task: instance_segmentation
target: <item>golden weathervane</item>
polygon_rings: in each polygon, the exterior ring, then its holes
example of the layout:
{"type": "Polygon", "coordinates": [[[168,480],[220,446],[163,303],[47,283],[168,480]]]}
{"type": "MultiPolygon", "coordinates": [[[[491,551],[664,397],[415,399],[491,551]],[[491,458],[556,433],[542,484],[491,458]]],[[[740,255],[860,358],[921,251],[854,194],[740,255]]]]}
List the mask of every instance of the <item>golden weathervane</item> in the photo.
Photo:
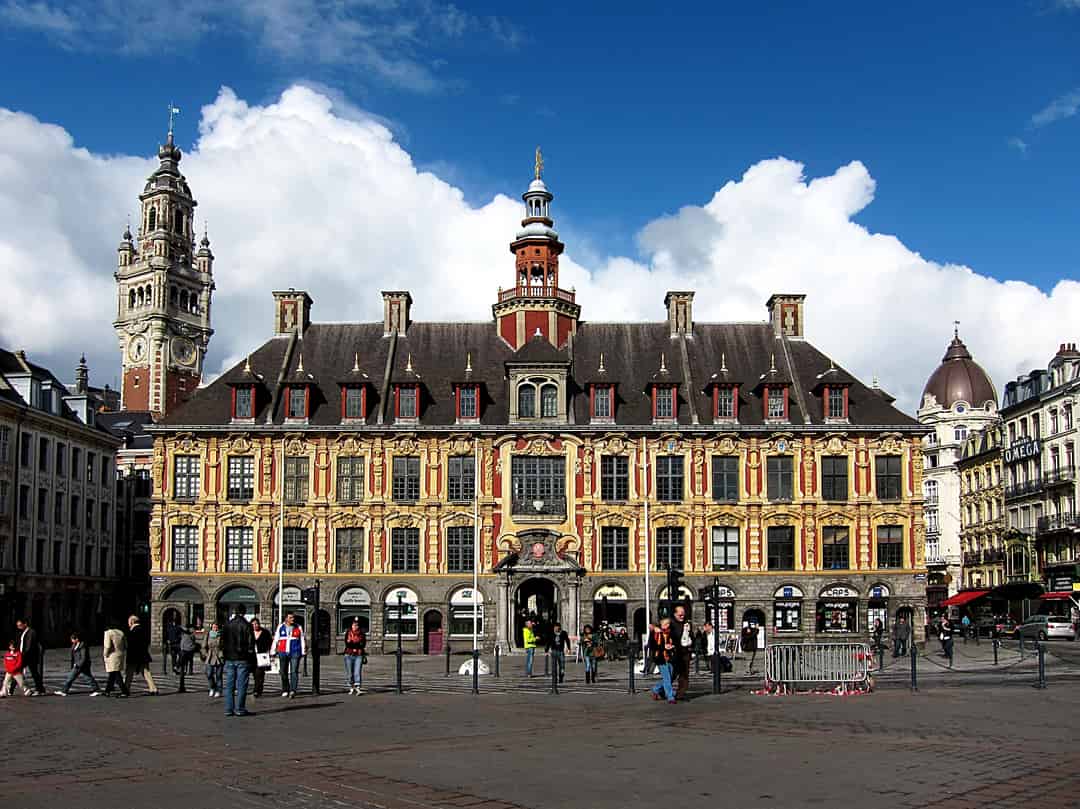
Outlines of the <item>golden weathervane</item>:
{"type": "Polygon", "coordinates": [[[540,147],[537,145],[535,153],[535,179],[541,179],[544,163],[540,147]]]}

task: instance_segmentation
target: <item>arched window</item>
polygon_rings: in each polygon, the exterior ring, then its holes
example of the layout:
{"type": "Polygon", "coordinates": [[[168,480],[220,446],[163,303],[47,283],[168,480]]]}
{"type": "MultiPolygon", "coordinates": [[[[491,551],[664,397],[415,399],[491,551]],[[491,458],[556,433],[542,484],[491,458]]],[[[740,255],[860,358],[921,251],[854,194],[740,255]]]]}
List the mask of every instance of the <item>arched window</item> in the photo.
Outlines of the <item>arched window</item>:
{"type": "Polygon", "coordinates": [[[518,392],[518,414],[519,418],[536,418],[536,390],[534,385],[526,382],[519,385],[518,392]]]}
{"type": "Polygon", "coordinates": [[[954,441],[961,442],[965,440],[967,435],[967,425],[959,424],[954,427],[954,441]]]}
{"type": "Polygon", "coordinates": [[[137,300],[138,306],[142,307],[145,303],[145,295],[144,288],[139,287],[137,293],[137,300]]]}
{"type": "Polygon", "coordinates": [[[546,418],[555,418],[558,414],[558,390],[556,386],[552,384],[544,384],[541,389],[541,417],[546,418]]]}
{"type": "Polygon", "coordinates": [[[147,285],[145,289],[145,301],[147,306],[153,305],[153,294],[152,285],[147,285]]]}
{"type": "Polygon", "coordinates": [[[189,308],[189,296],[187,290],[182,290],[180,293],[180,309],[186,312],[189,308]]]}
{"type": "Polygon", "coordinates": [[[156,210],[154,207],[150,207],[148,214],[147,221],[147,228],[151,231],[156,229],[157,218],[156,217],[156,210]]]}
{"type": "Polygon", "coordinates": [[[184,231],[184,214],[178,210],[175,212],[174,225],[174,232],[181,235],[184,231]]]}
{"type": "Polygon", "coordinates": [[[134,309],[136,305],[136,291],[132,288],[129,292],[129,308],[134,309]]]}
{"type": "Polygon", "coordinates": [[[170,303],[173,307],[178,305],[178,292],[176,286],[170,286],[170,303]]]}

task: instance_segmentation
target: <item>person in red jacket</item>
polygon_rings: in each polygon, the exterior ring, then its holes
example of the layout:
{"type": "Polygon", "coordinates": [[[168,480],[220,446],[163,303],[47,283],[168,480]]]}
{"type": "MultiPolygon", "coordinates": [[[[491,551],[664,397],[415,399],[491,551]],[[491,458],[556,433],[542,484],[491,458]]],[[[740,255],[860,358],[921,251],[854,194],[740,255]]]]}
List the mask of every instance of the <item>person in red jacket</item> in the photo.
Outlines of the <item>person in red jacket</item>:
{"type": "Polygon", "coordinates": [[[24,696],[29,696],[23,676],[23,657],[17,647],[17,643],[13,640],[9,642],[8,649],[4,657],[5,674],[0,697],[8,697],[13,682],[22,690],[24,696]]]}

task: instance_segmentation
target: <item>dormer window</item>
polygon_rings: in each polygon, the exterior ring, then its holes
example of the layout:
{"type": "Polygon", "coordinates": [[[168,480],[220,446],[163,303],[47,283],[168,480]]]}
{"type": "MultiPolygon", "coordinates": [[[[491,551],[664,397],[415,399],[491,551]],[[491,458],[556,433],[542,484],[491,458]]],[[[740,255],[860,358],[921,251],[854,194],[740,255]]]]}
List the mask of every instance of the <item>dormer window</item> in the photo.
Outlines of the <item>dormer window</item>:
{"type": "Polygon", "coordinates": [[[232,418],[235,420],[250,420],[254,418],[254,411],[255,389],[253,385],[245,385],[243,386],[234,386],[233,391],[233,406],[232,418]]]}
{"type": "Polygon", "coordinates": [[[605,384],[593,384],[591,391],[591,417],[593,421],[604,422],[613,422],[614,401],[613,386],[605,384]]]}
{"type": "Polygon", "coordinates": [[[361,385],[342,386],[342,419],[348,421],[363,421],[366,417],[366,388],[361,385]]]}
{"type": "Polygon", "coordinates": [[[304,385],[302,386],[292,386],[288,388],[286,403],[286,418],[296,420],[303,419],[307,419],[309,414],[309,395],[308,386],[304,385]]]}
{"type": "Polygon", "coordinates": [[[418,419],[418,386],[411,384],[399,384],[396,389],[395,419],[405,421],[414,421],[418,419]]]}
{"type": "Polygon", "coordinates": [[[479,386],[475,384],[458,384],[456,392],[456,398],[457,420],[462,421],[476,421],[479,417],[479,386]]]}
{"type": "Polygon", "coordinates": [[[714,408],[714,418],[718,421],[738,421],[738,385],[718,385],[713,388],[714,408]]]}
{"type": "Polygon", "coordinates": [[[541,418],[556,418],[558,415],[558,390],[556,386],[552,384],[543,384],[540,389],[541,413],[541,418]]]}
{"type": "Polygon", "coordinates": [[[767,420],[788,420],[788,390],[786,386],[766,386],[764,391],[765,395],[765,416],[767,420]]]}
{"type": "Polygon", "coordinates": [[[849,416],[849,388],[845,385],[825,385],[822,390],[824,413],[826,420],[846,420],[849,416]]]}
{"type": "Polygon", "coordinates": [[[653,417],[655,421],[675,421],[677,417],[677,409],[676,388],[672,385],[654,385],[653,390],[653,417]]]}
{"type": "Polygon", "coordinates": [[[518,414],[519,418],[536,418],[536,390],[535,386],[529,383],[522,383],[518,389],[518,414]]]}

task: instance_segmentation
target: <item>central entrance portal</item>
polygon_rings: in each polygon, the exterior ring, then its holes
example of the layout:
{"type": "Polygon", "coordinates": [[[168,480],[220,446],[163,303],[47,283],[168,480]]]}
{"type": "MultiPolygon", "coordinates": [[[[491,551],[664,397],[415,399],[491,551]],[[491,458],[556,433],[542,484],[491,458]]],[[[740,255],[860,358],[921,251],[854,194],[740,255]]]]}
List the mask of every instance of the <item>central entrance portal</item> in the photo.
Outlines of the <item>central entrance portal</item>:
{"type": "Polygon", "coordinates": [[[514,641],[517,648],[523,648],[522,631],[527,620],[533,620],[538,638],[543,639],[549,637],[553,624],[559,620],[557,591],[553,582],[543,578],[530,578],[521,584],[517,591],[515,605],[514,641]]]}

